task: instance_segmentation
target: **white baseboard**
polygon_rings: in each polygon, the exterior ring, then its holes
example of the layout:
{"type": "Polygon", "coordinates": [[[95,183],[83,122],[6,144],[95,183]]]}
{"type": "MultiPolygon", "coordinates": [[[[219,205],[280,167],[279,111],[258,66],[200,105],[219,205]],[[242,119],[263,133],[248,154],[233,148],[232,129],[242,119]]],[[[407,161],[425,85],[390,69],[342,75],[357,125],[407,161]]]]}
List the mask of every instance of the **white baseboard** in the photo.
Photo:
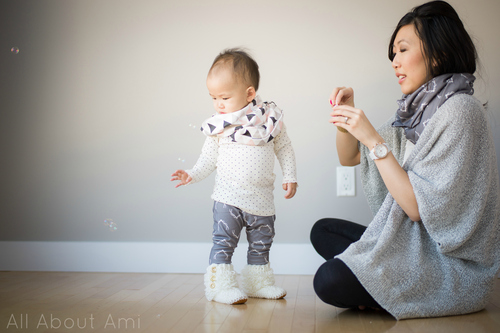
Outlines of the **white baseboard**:
{"type": "MultiPolygon", "coordinates": [[[[165,273],[203,273],[208,265],[208,257],[212,243],[172,243],[120,242],[47,242],[3,241],[0,245],[0,271],[68,271],[91,272],[142,272],[165,273]]],[[[274,243],[270,255],[271,266],[276,274],[286,274],[309,275],[314,274],[318,268],[324,261],[315,251],[310,244],[286,244],[274,243]]],[[[246,263],[246,251],[248,244],[240,243],[233,256],[233,264],[236,270],[240,271],[246,263]]]]}

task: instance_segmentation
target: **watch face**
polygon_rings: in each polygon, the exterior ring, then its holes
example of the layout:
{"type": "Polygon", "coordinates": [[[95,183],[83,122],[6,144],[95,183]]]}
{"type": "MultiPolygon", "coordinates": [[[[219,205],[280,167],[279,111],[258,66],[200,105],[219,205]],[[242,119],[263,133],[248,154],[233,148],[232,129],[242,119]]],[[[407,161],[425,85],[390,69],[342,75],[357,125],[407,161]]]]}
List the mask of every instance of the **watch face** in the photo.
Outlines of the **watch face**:
{"type": "Polygon", "coordinates": [[[377,144],[374,149],[374,155],[378,158],[385,158],[388,153],[388,149],[386,145],[382,144],[377,144]]]}

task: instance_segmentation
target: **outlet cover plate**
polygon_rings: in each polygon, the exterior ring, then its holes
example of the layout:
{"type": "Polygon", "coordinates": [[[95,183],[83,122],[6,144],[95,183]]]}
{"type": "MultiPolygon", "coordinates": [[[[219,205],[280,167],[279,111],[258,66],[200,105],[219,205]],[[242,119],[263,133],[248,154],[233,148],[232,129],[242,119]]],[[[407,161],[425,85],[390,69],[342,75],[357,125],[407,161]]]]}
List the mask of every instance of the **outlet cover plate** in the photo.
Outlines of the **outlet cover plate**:
{"type": "Polygon", "coordinates": [[[337,170],[337,196],[355,196],[355,167],[348,167],[338,166],[336,172],[337,170]]]}

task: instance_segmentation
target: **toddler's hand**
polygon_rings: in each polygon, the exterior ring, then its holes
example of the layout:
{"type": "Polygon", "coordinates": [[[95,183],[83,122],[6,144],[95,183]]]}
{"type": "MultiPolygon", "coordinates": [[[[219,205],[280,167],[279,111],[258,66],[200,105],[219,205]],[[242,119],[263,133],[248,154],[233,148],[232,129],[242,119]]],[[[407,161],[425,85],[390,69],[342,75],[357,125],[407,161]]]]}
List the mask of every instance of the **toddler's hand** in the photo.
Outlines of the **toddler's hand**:
{"type": "Polygon", "coordinates": [[[171,181],[174,181],[179,180],[179,183],[174,187],[176,188],[180,186],[188,184],[192,179],[190,175],[189,177],[189,174],[183,170],[177,170],[170,176],[172,176],[171,181]]]}
{"type": "Polygon", "coordinates": [[[298,186],[297,183],[284,183],[286,184],[282,184],[283,190],[287,191],[287,193],[285,195],[285,199],[288,199],[293,198],[296,192],[297,186],[298,186]]]}

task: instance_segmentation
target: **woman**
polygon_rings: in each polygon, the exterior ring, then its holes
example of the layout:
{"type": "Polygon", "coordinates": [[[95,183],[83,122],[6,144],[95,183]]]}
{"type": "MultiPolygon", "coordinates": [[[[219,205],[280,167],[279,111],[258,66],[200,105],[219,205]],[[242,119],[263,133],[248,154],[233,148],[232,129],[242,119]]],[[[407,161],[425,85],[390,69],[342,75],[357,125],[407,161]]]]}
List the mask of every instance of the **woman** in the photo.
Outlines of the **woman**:
{"type": "Polygon", "coordinates": [[[498,172],[492,136],[486,113],[482,105],[472,94],[477,55],[474,45],[455,10],[444,1],[433,1],[415,8],[401,19],[392,36],[389,46],[389,56],[403,93],[396,115],[378,130],[374,128],[361,110],[354,107],[354,94],[352,88],[335,88],[330,98],[332,109],[330,122],[337,126],[337,147],[340,164],[349,166],[360,165],[364,191],[375,217],[367,228],[349,221],[334,219],[324,219],[317,222],[310,233],[313,246],[327,261],[319,268],[314,280],[315,291],[324,302],[344,308],[366,307],[383,308],[397,319],[465,314],[483,309],[492,291],[494,278],[500,266],[500,213],[498,172]]]}

